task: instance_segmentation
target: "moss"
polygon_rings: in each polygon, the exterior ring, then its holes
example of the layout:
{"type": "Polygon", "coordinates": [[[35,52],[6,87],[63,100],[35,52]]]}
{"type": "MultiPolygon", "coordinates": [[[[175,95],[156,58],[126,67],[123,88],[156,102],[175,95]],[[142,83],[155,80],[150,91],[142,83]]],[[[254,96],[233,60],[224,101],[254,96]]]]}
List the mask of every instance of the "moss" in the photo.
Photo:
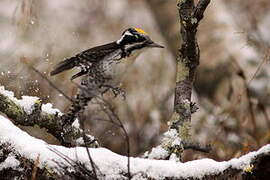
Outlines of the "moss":
{"type": "MultiPolygon", "coordinates": [[[[188,140],[190,137],[191,122],[187,121],[184,122],[180,124],[182,125],[178,127],[178,129],[179,137],[184,140],[188,140]]],[[[174,112],[172,116],[170,121],[169,122],[169,126],[173,125],[174,124],[179,124],[177,123],[180,119],[180,115],[176,112],[174,112]]]]}
{"type": "Polygon", "coordinates": [[[184,2],[185,4],[187,0],[178,0],[177,3],[179,5],[183,4],[184,2]]]}
{"type": "Polygon", "coordinates": [[[41,104],[42,100],[40,99],[38,99],[33,103],[37,104],[41,104]]]}
{"type": "Polygon", "coordinates": [[[187,141],[185,140],[189,140],[191,136],[190,133],[191,126],[191,122],[188,121],[184,121],[186,122],[183,122],[181,126],[179,128],[179,134],[181,139],[187,141]]]}
{"type": "Polygon", "coordinates": [[[190,111],[190,101],[187,99],[183,100],[183,102],[182,107],[186,110],[190,111]]]}
{"type": "Polygon", "coordinates": [[[169,126],[171,126],[171,125],[179,120],[180,116],[177,112],[173,112],[172,116],[169,122],[169,126]]]}
{"type": "Polygon", "coordinates": [[[248,173],[252,173],[254,168],[254,165],[250,165],[244,168],[244,172],[248,173]]]}
{"type": "Polygon", "coordinates": [[[187,23],[186,22],[186,21],[182,21],[182,24],[185,28],[187,23]]]}
{"type": "Polygon", "coordinates": [[[48,126],[48,124],[53,124],[51,125],[55,126],[55,122],[54,122],[56,118],[56,115],[52,114],[49,114],[42,112],[42,115],[43,119],[46,119],[46,123],[44,120],[44,124],[45,122],[48,126]]]}
{"type": "Polygon", "coordinates": [[[189,74],[189,68],[187,67],[185,63],[187,60],[185,59],[181,60],[178,60],[177,63],[177,71],[176,82],[182,81],[182,80],[186,79],[186,78],[189,74]]]}
{"type": "Polygon", "coordinates": [[[8,117],[12,119],[16,119],[21,117],[25,115],[25,114],[22,108],[10,100],[5,96],[0,94],[0,111],[7,115],[8,117]]]}

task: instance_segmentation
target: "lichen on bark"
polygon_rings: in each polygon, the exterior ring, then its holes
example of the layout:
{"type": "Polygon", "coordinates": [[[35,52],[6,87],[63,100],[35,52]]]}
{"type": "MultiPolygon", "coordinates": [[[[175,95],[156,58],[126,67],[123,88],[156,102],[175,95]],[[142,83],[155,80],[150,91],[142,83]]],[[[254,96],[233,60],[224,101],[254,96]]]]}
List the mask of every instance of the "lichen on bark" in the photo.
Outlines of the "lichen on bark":
{"type": "Polygon", "coordinates": [[[191,97],[194,78],[196,73],[196,69],[199,64],[200,56],[200,52],[196,37],[197,28],[200,21],[203,17],[203,13],[210,2],[210,0],[200,0],[195,6],[194,0],[178,0],[177,4],[181,28],[180,29],[180,34],[182,41],[181,47],[178,52],[178,56],[176,62],[176,85],[175,89],[174,110],[172,115],[168,123],[169,127],[168,133],[174,129],[177,133],[176,137],[172,135],[170,138],[166,137],[166,132],[162,141],[161,146],[168,152],[168,156],[165,158],[168,158],[172,155],[176,156],[181,160],[181,155],[184,149],[191,149],[198,150],[206,152],[210,150],[209,146],[203,147],[198,143],[192,142],[190,133],[191,125],[191,115],[198,109],[195,103],[191,102],[191,97]],[[174,140],[177,140],[181,144],[175,146],[174,140]]]}

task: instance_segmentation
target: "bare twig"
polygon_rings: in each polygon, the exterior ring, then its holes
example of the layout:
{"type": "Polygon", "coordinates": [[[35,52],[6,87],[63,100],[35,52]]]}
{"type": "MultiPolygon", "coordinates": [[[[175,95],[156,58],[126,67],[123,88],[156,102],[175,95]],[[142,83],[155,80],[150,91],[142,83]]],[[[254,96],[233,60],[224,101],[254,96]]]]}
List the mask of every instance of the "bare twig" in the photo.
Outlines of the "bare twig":
{"type": "Polygon", "coordinates": [[[204,11],[205,11],[207,7],[210,2],[210,0],[200,0],[197,5],[194,11],[194,13],[193,17],[197,18],[198,23],[203,17],[204,11]]]}
{"type": "Polygon", "coordinates": [[[83,131],[83,139],[85,144],[85,148],[90,162],[94,175],[95,179],[99,179],[97,178],[96,167],[97,167],[94,162],[90,154],[90,152],[87,146],[86,142],[87,138],[86,140],[85,128],[84,124],[85,120],[85,118],[82,114],[81,112],[79,115],[79,118],[81,123],[81,127],[83,131]]]}
{"type": "Polygon", "coordinates": [[[127,165],[128,173],[127,175],[129,179],[131,179],[130,168],[130,141],[129,136],[122,122],[119,117],[116,113],[113,107],[109,102],[104,99],[98,99],[101,100],[100,105],[103,111],[107,115],[111,122],[119,127],[123,131],[126,142],[127,148],[127,153],[128,161],[127,165]],[[113,121],[116,120],[117,122],[113,121]]]}
{"type": "MultiPolygon", "coordinates": [[[[93,94],[88,94],[97,99],[97,103],[99,104],[103,111],[107,116],[113,124],[117,125],[124,133],[124,136],[126,140],[127,150],[128,161],[127,165],[128,173],[127,175],[129,179],[131,179],[130,170],[130,142],[128,134],[124,126],[119,117],[116,113],[112,105],[107,101],[101,97],[93,94]],[[115,119],[116,121],[116,122],[114,121],[115,119]]],[[[86,90],[85,88],[74,82],[73,83],[85,93],[91,93],[91,92],[86,90]]],[[[82,122],[81,125],[83,124],[82,122]]]]}
{"type": "Polygon", "coordinates": [[[34,163],[34,165],[31,176],[31,180],[36,180],[36,176],[39,164],[39,161],[40,155],[39,153],[34,163]]]}
{"type": "Polygon", "coordinates": [[[60,89],[45,76],[34,67],[31,65],[25,62],[27,61],[24,60],[20,60],[23,62],[25,63],[23,64],[26,64],[28,68],[29,68],[38,74],[40,77],[48,82],[48,84],[60,93],[68,100],[71,102],[73,101],[72,98],[71,98],[65,93],[60,89]]]}
{"type": "Polygon", "coordinates": [[[255,71],[250,80],[247,81],[247,86],[249,86],[252,81],[256,78],[258,74],[261,70],[264,64],[268,61],[269,61],[270,57],[270,49],[268,49],[268,51],[262,59],[262,60],[258,66],[257,67],[255,71]]]}
{"type": "MultiPolygon", "coordinates": [[[[241,72],[243,80],[245,81],[245,87],[242,91],[237,94],[239,94],[238,97],[234,103],[235,104],[236,104],[242,101],[242,97],[245,92],[247,91],[248,98],[249,104],[249,109],[251,114],[252,122],[252,123],[254,127],[254,132],[252,133],[257,134],[255,133],[256,129],[256,117],[253,110],[249,93],[249,89],[248,88],[252,82],[257,76],[259,72],[260,72],[263,67],[263,65],[269,61],[270,56],[269,51],[270,53],[269,49],[268,52],[262,59],[254,72],[249,80],[248,81],[244,75],[244,70],[238,65],[237,61],[233,58],[231,59],[235,61],[234,62],[242,72],[241,72]]],[[[228,113],[224,119],[226,121],[231,115],[234,110],[233,107],[228,113]]],[[[256,137],[256,141],[258,145],[258,141],[256,137]]]]}

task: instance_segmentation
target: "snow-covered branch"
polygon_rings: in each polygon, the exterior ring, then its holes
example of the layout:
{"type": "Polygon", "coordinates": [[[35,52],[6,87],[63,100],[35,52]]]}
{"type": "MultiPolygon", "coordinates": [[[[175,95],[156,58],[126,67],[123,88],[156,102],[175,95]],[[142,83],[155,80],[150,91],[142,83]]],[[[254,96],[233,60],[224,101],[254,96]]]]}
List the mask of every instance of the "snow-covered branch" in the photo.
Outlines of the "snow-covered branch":
{"type": "MultiPolygon", "coordinates": [[[[80,178],[87,179],[92,177],[92,170],[85,147],[77,147],[69,148],[61,146],[48,144],[41,140],[34,138],[14,125],[10,120],[0,115],[0,173],[4,174],[8,172],[16,177],[24,177],[33,173],[33,167],[36,167],[36,177],[45,175],[56,179],[63,178],[75,179],[80,178]]],[[[209,159],[196,160],[184,163],[166,160],[154,160],[138,158],[130,158],[130,170],[132,179],[145,179],[149,178],[156,179],[214,179],[229,178],[244,175],[246,178],[248,175],[253,176],[258,170],[256,165],[266,157],[270,157],[270,145],[266,145],[257,151],[249,153],[239,158],[235,158],[228,161],[219,162],[209,159]]],[[[105,148],[89,148],[92,157],[96,168],[99,179],[127,179],[127,157],[116,154],[105,148]]]]}
{"type": "MultiPolygon", "coordinates": [[[[54,142],[57,144],[61,144],[67,146],[85,145],[82,139],[83,135],[83,131],[79,127],[78,121],[73,124],[72,126],[67,129],[63,129],[60,118],[61,112],[57,109],[52,108],[52,104],[42,104],[38,97],[22,96],[22,99],[18,99],[15,97],[13,92],[5,90],[3,86],[0,86],[0,111],[13,121],[17,125],[30,127],[41,128],[45,128],[45,132],[47,132],[54,137],[54,142]]],[[[95,147],[99,145],[95,141],[94,137],[87,135],[87,140],[89,147],[95,147]]]]}

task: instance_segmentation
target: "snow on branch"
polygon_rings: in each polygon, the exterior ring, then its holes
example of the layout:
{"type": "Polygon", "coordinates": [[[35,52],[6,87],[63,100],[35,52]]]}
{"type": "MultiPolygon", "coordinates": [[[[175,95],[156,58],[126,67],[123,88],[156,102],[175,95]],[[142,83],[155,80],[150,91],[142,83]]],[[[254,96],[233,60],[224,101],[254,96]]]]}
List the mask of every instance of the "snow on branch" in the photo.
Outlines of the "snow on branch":
{"type": "MultiPolygon", "coordinates": [[[[63,130],[63,126],[61,123],[60,116],[62,113],[57,109],[52,108],[52,104],[42,104],[39,98],[37,97],[26,96],[22,96],[22,99],[18,99],[15,97],[13,92],[5,90],[3,86],[0,86],[0,111],[13,121],[15,124],[23,126],[39,126],[39,128],[45,128],[46,131],[58,140],[58,144],[61,144],[66,146],[85,145],[82,139],[83,135],[83,131],[79,127],[78,122],[75,121],[73,125],[66,130],[63,130]]],[[[99,146],[95,141],[94,137],[87,135],[87,145],[94,147],[99,146]]]]}
{"type": "MultiPolygon", "coordinates": [[[[63,177],[76,179],[80,177],[91,178],[92,170],[85,147],[75,147],[71,148],[55,145],[50,145],[43,141],[35,138],[31,136],[17,127],[7,118],[0,116],[0,173],[6,170],[12,170],[15,177],[20,177],[27,172],[32,172],[33,166],[37,167],[37,175],[49,173],[50,177],[56,178],[63,177]],[[29,162],[26,167],[25,162],[29,162]]],[[[145,179],[149,178],[158,179],[183,179],[222,178],[235,177],[242,174],[246,174],[253,171],[256,167],[251,164],[257,157],[264,157],[270,155],[270,145],[266,145],[257,151],[249,153],[239,158],[235,158],[228,161],[219,162],[209,159],[196,160],[184,163],[165,160],[154,160],[138,158],[130,158],[130,171],[132,179],[145,179]]],[[[116,154],[105,148],[89,148],[92,157],[97,171],[98,179],[127,179],[127,157],[116,154]]]]}

